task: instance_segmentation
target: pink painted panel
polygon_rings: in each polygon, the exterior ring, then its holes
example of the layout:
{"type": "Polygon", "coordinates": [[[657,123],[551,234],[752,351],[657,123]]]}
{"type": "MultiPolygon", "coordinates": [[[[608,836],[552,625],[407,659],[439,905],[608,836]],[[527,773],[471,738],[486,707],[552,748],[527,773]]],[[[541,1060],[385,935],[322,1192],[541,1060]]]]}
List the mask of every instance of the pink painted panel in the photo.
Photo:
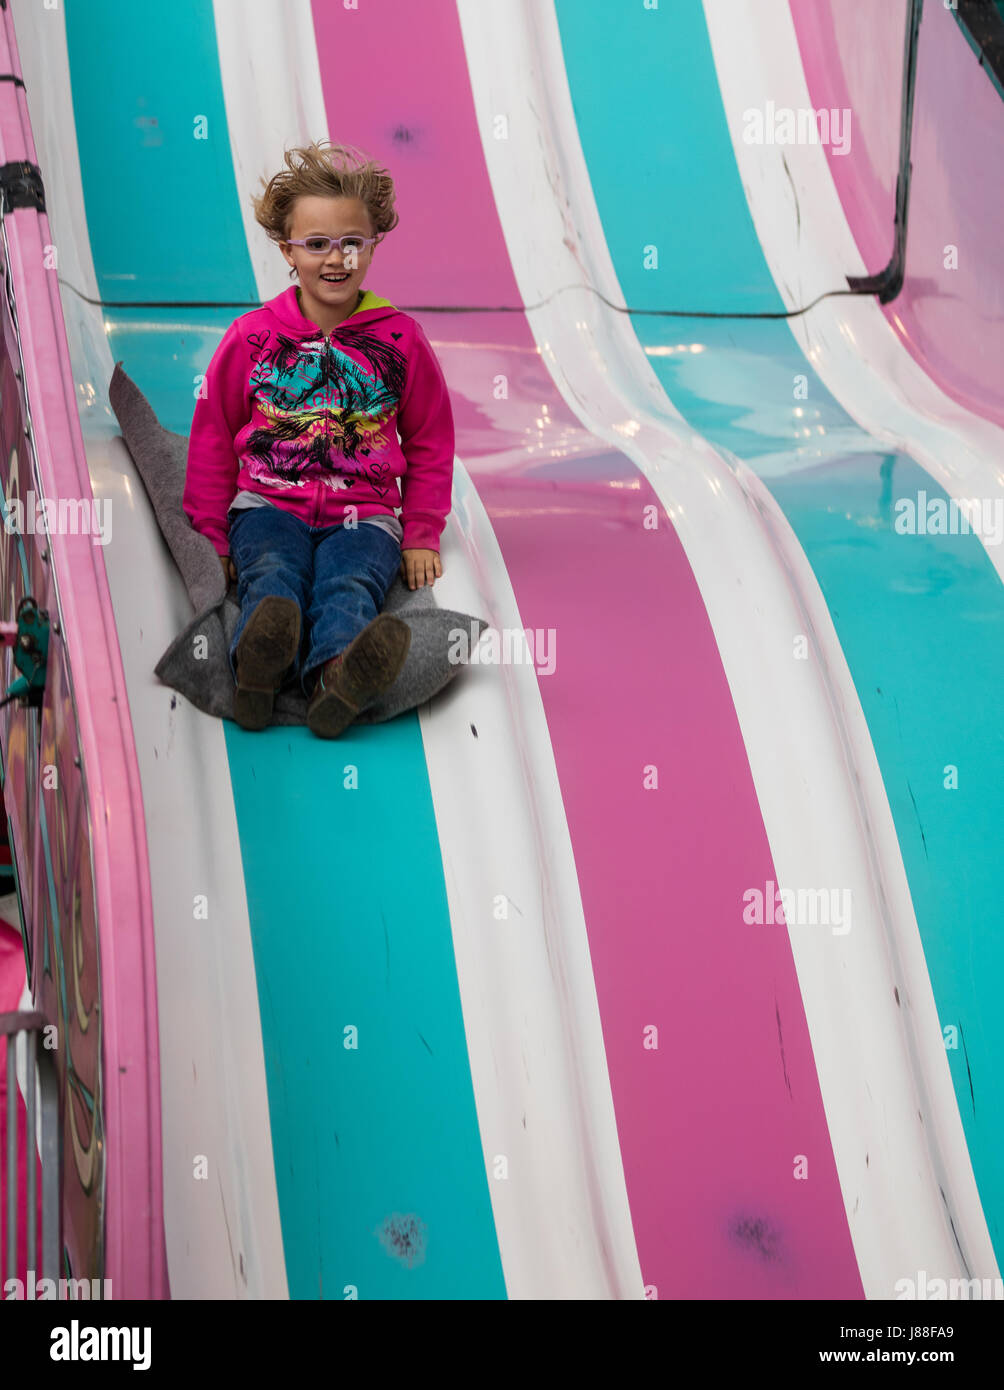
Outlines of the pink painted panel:
{"type": "MultiPolygon", "coordinates": [[[[27,581],[22,574],[15,537],[0,531],[0,617],[13,621],[17,599],[27,589],[48,612],[52,626],[42,718],[13,704],[0,711],[0,728],[9,770],[5,792],[34,949],[33,984],[39,1006],[59,1027],[57,1059],[63,1091],[65,1182],[63,1225],[76,1277],[94,1276],[100,1248],[114,1298],[159,1298],[168,1294],[162,1207],[160,1092],[153,922],[143,804],[123,669],[103,558],[89,535],[56,530],[47,541],[51,552],[43,561],[44,536],[26,531],[27,581]],[[53,919],[42,837],[43,814],[47,828],[58,925],[53,919]],[[101,1108],[105,1131],[98,1137],[90,1120],[84,1086],[101,1108]],[[44,786],[45,766],[58,771],[58,785],[44,786]],[[61,957],[66,995],[65,1011],[57,984],[61,957]],[[41,969],[46,941],[53,973],[41,969]]],[[[9,212],[4,222],[10,249],[7,276],[16,304],[24,358],[23,386],[31,405],[38,471],[26,442],[20,383],[12,373],[18,350],[5,299],[0,300],[1,485],[32,511],[35,498],[92,499],[56,273],[46,269],[45,248],[54,242],[46,215],[26,207],[9,212]]],[[[0,84],[0,162],[37,161],[23,90],[12,82],[0,84]]],[[[10,8],[0,11],[0,60],[6,73],[21,74],[10,8]]]]}
{"type": "MultiPolygon", "coordinates": [[[[742,921],[743,892],[775,877],[743,743],[713,634],[683,549],[647,481],[631,463],[583,429],[553,386],[523,313],[419,314],[451,383],[458,447],[494,525],[525,626],[555,629],[558,669],[539,680],[580,881],[634,1228],[644,1277],[665,1298],[829,1298],[862,1296],[829,1141],[787,930],[742,921]],[[793,1155],[811,1154],[812,1182],[793,1181],[793,1155]],[[652,504],[662,517],[657,531],[642,529],[643,508],[652,504]],[[645,790],[642,775],[650,764],[659,768],[659,790],[645,790]],[[500,373],[508,379],[508,400],[494,400],[493,385],[500,373]],[[659,1029],[658,1051],[643,1046],[649,1026],[659,1029]]],[[[313,11],[330,138],[357,145],[389,166],[398,186],[402,224],[379,249],[366,283],[401,306],[520,304],[487,176],[454,0],[427,0],[418,27],[409,0],[375,0],[352,12],[315,0],[313,11]],[[381,100],[373,100],[372,64],[345,61],[345,54],[379,54],[381,100]]]]}
{"type": "MultiPolygon", "coordinates": [[[[916,87],[906,278],[901,294],[883,311],[911,354],[946,393],[965,407],[1004,426],[1004,157],[1004,105],[951,14],[941,3],[928,3],[921,24],[916,87]],[[957,269],[945,265],[948,247],[957,247],[957,269]]],[[[853,113],[851,154],[840,157],[827,147],[827,156],[847,219],[870,272],[884,268],[892,249],[893,202],[898,154],[900,93],[906,0],[869,6],[864,22],[860,8],[840,0],[789,0],[813,105],[849,107],[853,113]]]]}

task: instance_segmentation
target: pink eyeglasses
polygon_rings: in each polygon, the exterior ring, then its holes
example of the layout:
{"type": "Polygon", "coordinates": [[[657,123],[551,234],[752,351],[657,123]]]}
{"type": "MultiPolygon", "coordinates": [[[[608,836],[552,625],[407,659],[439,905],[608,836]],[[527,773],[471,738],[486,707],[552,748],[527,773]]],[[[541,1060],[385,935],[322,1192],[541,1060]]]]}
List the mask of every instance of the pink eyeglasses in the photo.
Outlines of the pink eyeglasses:
{"type": "Polygon", "coordinates": [[[375,244],[378,238],[366,238],[351,235],[338,238],[333,238],[321,236],[313,236],[303,240],[287,240],[286,245],[295,245],[304,247],[310,254],[321,255],[327,255],[333,246],[337,247],[342,255],[353,252],[357,254],[363,251],[369,246],[375,244]]]}

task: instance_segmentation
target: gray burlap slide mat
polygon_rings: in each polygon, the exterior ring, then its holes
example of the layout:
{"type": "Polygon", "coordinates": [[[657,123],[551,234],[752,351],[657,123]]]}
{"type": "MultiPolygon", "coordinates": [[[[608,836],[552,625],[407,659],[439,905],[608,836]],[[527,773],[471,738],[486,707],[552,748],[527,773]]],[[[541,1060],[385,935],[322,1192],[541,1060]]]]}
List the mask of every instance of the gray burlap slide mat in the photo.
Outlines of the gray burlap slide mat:
{"type": "MultiPolygon", "coordinates": [[[[228,590],[219,557],[210,540],[194,530],[182,506],[189,438],[163,428],[142,392],[116,362],[108,393],[125,441],[151,501],[159,525],[188,590],[196,614],[166,650],[155,667],[155,674],[207,714],[232,719],[235,688],[227,654],[241,613],[233,584],[228,590]]],[[[359,716],[358,723],[384,722],[431,699],[454,678],[464,663],[450,662],[451,632],[461,627],[469,636],[469,651],[488,625],[486,620],[439,607],[429,585],[410,592],[398,574],[390,588],[383,610],[401,618],[411,628],[412,638],[406,662],[396,682],[359,716]]],[[[307,701],[292,677],[276,697],[272,722],[277,725],[306,724],[307,701]]]]}

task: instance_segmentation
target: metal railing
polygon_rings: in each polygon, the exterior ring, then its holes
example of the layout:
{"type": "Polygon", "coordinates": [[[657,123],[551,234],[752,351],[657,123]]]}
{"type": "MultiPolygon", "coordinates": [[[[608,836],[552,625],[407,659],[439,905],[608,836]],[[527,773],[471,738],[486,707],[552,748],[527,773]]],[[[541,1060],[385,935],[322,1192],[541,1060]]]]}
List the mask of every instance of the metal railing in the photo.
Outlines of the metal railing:
{"type": "Polygon", "coordinates": [[[59,1163],[60,1142],[58,1078],[54,1064],[44,1048],[39,1054],[38,1042],[49,1022],[41,1013],[31,1012],[0,1013],[0,1038],[6,1038],[6,1078],[7,1084],[5,1148],[6,1166],[6,1237],[0,1255],[0,1292],[10,1279],[18,1279],[18,1234],[21,1227],[22,1205],[26,1234],[26,1269],[29,1278],[58,1280],[59,1274],[60,1222],[59,1163]],[[23,1074],[26,1115],[24,1167],[26,1175],[25,1192],[21,1194],[18,1106],[20,1092],[17,1071],[23,1074]],[[41,1265],[39,1261],[37,1155],[41,1157],[41,1265]]]}

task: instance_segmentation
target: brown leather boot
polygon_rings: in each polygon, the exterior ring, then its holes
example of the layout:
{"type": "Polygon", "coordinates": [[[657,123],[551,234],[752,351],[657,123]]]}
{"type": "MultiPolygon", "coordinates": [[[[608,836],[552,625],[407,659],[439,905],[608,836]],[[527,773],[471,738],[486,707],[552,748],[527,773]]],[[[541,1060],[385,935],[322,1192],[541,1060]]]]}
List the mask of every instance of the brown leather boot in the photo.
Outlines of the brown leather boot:
{"type": "Polygon", "coordinates": [[[239,725],[248,730],[259,731],[267,726],[273,713],[274,697],[286,672],[296,657],[299,648],[301,631],[301,612],[295,600],[279,596],[266,596],[255,607],[240,637],[235,654],[237,685],[234,702],[234,718],[239,725]]]}
{"type": "Polygon", "coordinates": [[[307,720],[309,728],[319,737],[337,738],[373,700],[396,680],[404,664],[411,642],[411,631],[407,624],[392,615],[380,613],[338,656],[323,664],[308,707],[307,720]]]}

